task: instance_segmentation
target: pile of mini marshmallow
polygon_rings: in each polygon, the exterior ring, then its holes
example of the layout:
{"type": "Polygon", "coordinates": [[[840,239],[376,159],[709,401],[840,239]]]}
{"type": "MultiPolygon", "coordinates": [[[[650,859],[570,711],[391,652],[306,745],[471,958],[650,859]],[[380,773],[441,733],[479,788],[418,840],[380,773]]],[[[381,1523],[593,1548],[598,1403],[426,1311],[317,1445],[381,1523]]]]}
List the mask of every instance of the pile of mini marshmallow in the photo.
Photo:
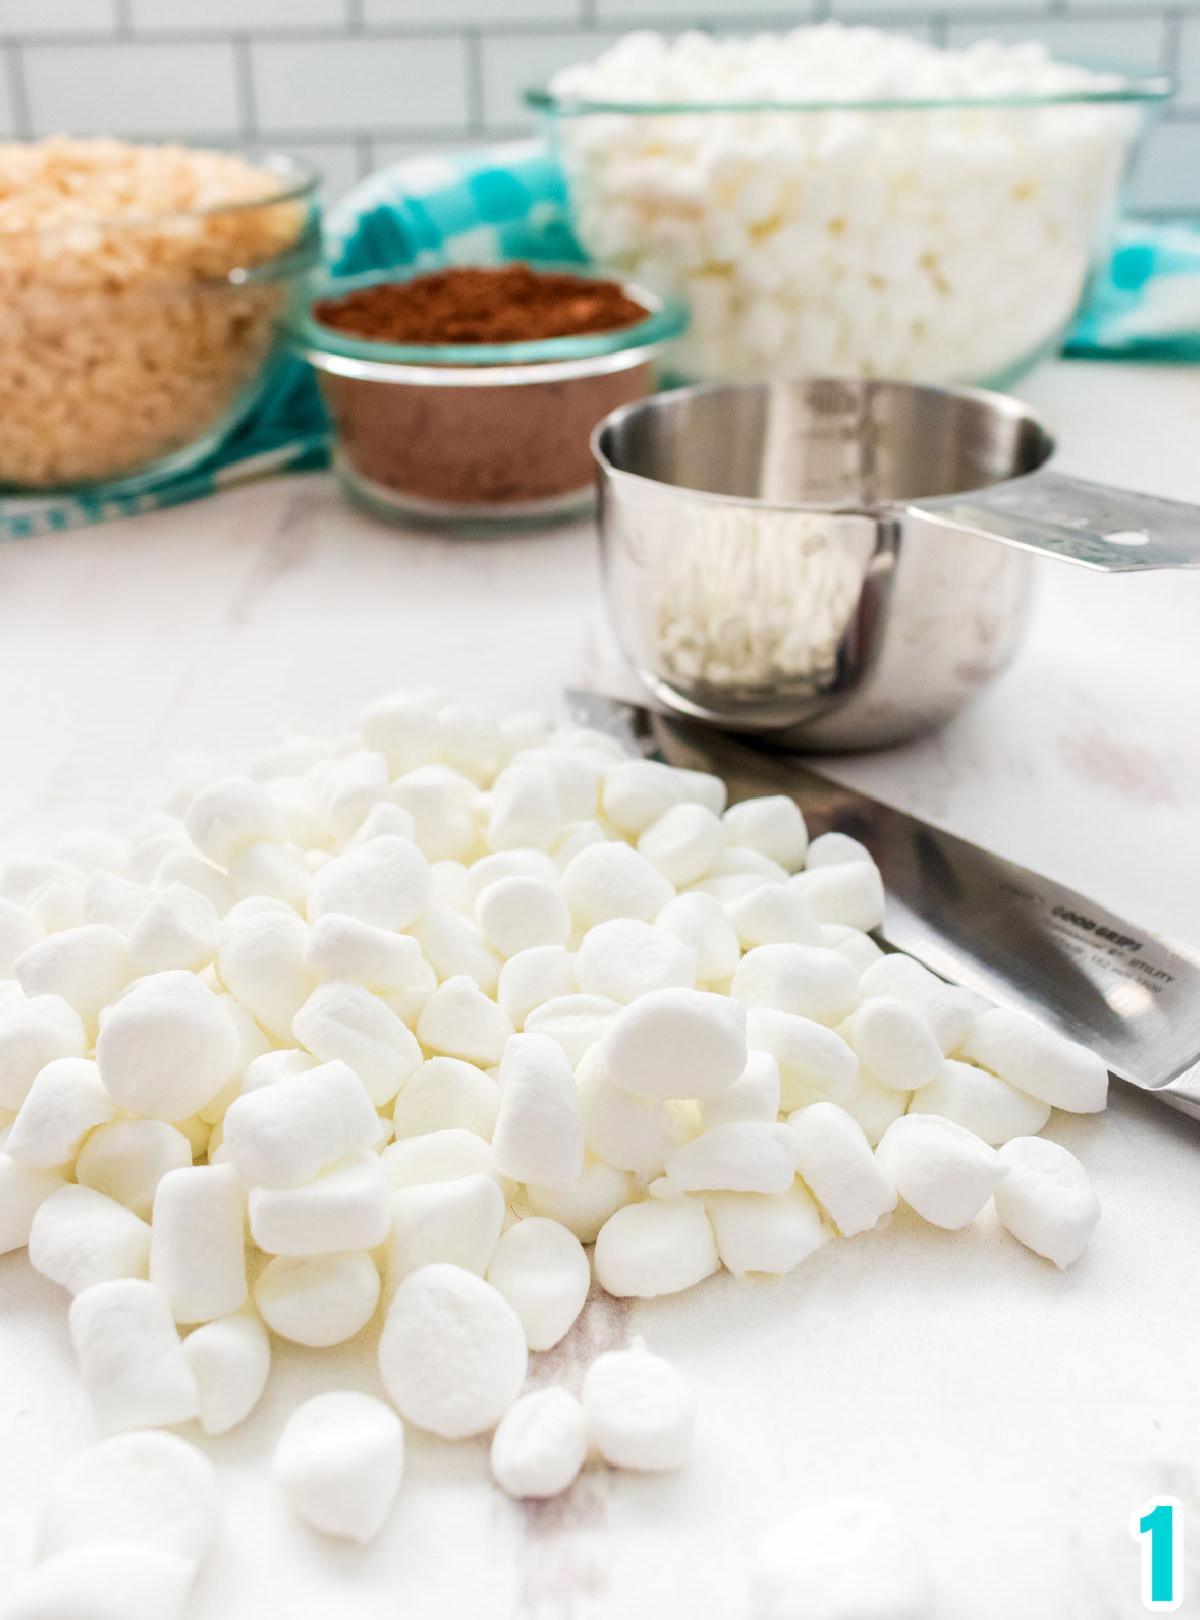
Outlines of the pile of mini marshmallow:
{"type": "Polygon", "coordinates": [[[1050,60],[1041,44],[979,44],[960,52],[941,50],[903,35],[826,23],[780,35],[738,39],[687,33],[672,41],[650,32],[628,34],[592,63],[566,68],[550,85],[569,110],[555,125],[582,241],[594,259],[684,295],[692,310],[692,330],[677,352],[678,369],[697,378],[728,379],[815,374],[885,375],[932,382],[985,380],[1036,354],[1070,319],[1112,209],[1137,112],[1124,105],[1038,104],[1035,98],[1110,89],[1119,81],[1050,60]],[[570,102],[647,105],[763,102],[827,104],[827,111],[669,113],[571,112],[570,102]],[[837,103],[957,101],[967,105],[891,110],[844,110],[837,103]],[[1003,97],[1035,99],[1032,107],[971,106],[1003,97]]]}
{"type": "Polygon", "coordinates": [[[784,1274],[830,1240],[872,1230],[903,1201],[934,1226],[960,1229],[989,1205],[1017,1240],[1062,1267],[1079,1256],[1099,1214],[1082,1166],[1039,1135],[1053,1108],[1103,1109],[1108,1074],[1093,1055],[877,946],[883,884],[865,848],[836,832],[811,840],[791,799],[766,797],[728,807],[718,778],[634,757],[609,736],[520,713],[502,721],[437,694],[396,694],[371,705],[346,737],[287,736],[244,776],[209,781],[120,841],[96,832],[67,838],[55,857],[13,862],[0,881],[0,1253],[27,1245],[32,1266],[70,1293],[70,1334],[103,1441],[68,1464],[44,1508],[37,1566],[6,1620],[177,1617],[217,1526],[217,1487],[208,1458],[168,1428],[193,1422],[218,1435],[249,1416],[268,1382],[272,1334],[301,1346],[333,1346],[374,1325],[383,1398],[332,1389],[296,1411],[279,1440],[274,1473],[298,1514],[323,1532],[366,1542],[387,1522],[401,1485],[405,1423],[449,1439],[491,1433],[494,1478],[514,1496],[546,1497],[570,1486],[591,1450],[616,1468],[677,1468],[692,1446],[694,1400],[682,1376],[638,1341],[592,1362],[580,1398],[556,1385],[522,1394],[530,1360],[568,1334],[595,1282],[614,1296],[646,1298],[689,1288],[716,1272],[784,1274]],[[119,1610],[88,1608],[96,1591],[120,1593],[119,1610]]]}

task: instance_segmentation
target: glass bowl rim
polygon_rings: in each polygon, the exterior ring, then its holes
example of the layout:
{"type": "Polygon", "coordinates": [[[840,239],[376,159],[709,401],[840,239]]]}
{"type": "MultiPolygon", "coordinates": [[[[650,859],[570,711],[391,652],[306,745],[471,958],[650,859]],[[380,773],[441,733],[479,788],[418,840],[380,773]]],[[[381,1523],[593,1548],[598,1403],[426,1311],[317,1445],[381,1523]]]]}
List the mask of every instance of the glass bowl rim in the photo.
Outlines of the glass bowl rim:
{"type": "Polygon", "coordinates": [[[401,365],[487,366],[522,365],[596,358],[662,344],[681,335],[689,323],[688,311],[683,301],[661,292],[640,279],[622,277],[601,266],[573,262],[524,260],[533,270],[569,273],[593,279],[615,280],[637,301],[652,300],[646,320],[606,332],[495,344],[452,344],[434,345],[392,344],[351,336],[319,322],[311,311],[316,300],[387,282],[408,281],[436,271],[455,268],[502,268],[497,265],[472,266],[447,264],[399,266],[347,276],[322,275],[311,278],[302,310],[295,311],[286,324],[290,341],[302,353],[332,354],[348,358],[401,365]]]}

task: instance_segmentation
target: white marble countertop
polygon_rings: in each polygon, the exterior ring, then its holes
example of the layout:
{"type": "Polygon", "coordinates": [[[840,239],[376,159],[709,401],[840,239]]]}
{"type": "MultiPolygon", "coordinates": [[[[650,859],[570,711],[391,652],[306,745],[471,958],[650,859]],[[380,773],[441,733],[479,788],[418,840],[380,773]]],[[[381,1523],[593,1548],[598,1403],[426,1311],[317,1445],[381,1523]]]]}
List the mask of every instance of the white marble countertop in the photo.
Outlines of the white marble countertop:
{"type": "MultiPolygon", "coordinates": [[[[746,1562],[760,1531],[806,1497],[860,1490],[892,1497],[916,1522],[936,1569],[944,1620],[1126,1620],[1142,1612],[1129,1515],[1147,1497],[1166,1490],[1184,1501],[1200,1549],[1200,1304],[1193,1237],[1200,1220],[1200,1127],[1128,1093],[1103,1118],[1055,1121],[1051,1132],[1085,1157],[1106,1212],[1086,1259],[1062,1277],[985,1225],[951,1237],[899,1216],[884,1233],[831,1246],[781,1284],[715,1279],[687,1296],[632,1307],[598,1300],[540,1375],[577,1379],[592,1350],[639,1330],[694,1378],[703,1407],[696,1463],[675,1479],[588,1472],[560,1502],[521,1508],[488,1486],[484,1443],[450,1447],[415,1435],[395,1523],[365,1555],[322,1542],[291,1525],[273,1492],[265,1464],[282,1418],[303,1394],[339,1378],[369,1390],[376,1375],[360,1349],[279,1357],[267,1399],[247,1425],[211,1446],[226,1495],[228,1530],[195,1595],[194,1620],[406,1615],[486,1620],[736,1620],[744,1614],[746,1562]]],[[[124,825],[161,795],[171,754],[193,750],[239,763],[283,725],[341,726],[361,702],[388,686],[437,682],[496,704],[552,707],[570,683],[633,693],[604,627],[591,527],[469,543],[388,530],[342,506],[323,475],[258,484],[176,511],[0,548],[0,858],[43,849],[78,824],[124,825]]],[[[834,774],[1091,894],[1147,928],[1200,941],[1200,573],[1109,578],[1044,563],[1033,628],[1016,664],[971,711],[934,738],[890,753],[825,762],[834,774]]],[[[89,1421],[71,1370],[62,1296],[13,1255],[0,1261],[0,1595],[30,1557],[37,1499],[59,1463],[88,1440],[89,1421]]],[[[1200,502],[1200,371],[1062,364],[1044,368],[1023,390],[1060,431],[1062,469],[1200,502]]],[[[1200,1560],[1192,1561],[1186,1613],[1200,1613],[1200,1560]]]]}

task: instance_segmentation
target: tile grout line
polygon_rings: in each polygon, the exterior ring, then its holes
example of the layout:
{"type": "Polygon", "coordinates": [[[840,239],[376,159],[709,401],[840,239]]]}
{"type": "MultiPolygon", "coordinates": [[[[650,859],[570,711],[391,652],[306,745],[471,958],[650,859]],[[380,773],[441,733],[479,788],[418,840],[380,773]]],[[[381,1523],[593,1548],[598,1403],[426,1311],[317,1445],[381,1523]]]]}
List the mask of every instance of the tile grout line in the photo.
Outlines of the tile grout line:
{"type": "Polygon", "coordinates": [[[251,41],[248,35],[235,35],[231,40],[233,59],[235,87],[235,103],[240,132],[246,140],[253,140],[257,133],[257,113],[251,41]]]}
{"type": "Polygon", "coordinates": [[[480,29],[472,29],[465,33],[464,38],[467,93],[468,131],[471,136],[482,136],[486,130],[484,91],[483,58],[483,38],[480,29]]]}
{"type": "Polygon", "coordinates": [[[12,107],[14,132],[20,139],[33,139],[33,132],[31,110],[22,47],[17,39],[9,39],[4,46],[4,69],[12,107]]]}

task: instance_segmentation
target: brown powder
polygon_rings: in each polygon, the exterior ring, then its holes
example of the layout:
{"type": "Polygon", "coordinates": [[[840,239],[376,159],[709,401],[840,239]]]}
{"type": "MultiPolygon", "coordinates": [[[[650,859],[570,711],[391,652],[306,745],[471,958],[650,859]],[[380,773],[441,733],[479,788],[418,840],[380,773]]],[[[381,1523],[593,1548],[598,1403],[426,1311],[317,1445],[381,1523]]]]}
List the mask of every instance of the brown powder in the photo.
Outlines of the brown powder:
{"type": "Polygon", "coordinates": [[[601,333],[628,327],[646,319],[650,311],[628,296],[618,283],[561,272],[537,271],[522,263],[493,268],[458,267],[437,271],[407,281],[385,282],[314,304],[313,315],[322,324],[358,338],[398,344],[497,344],[601,333]]]}

